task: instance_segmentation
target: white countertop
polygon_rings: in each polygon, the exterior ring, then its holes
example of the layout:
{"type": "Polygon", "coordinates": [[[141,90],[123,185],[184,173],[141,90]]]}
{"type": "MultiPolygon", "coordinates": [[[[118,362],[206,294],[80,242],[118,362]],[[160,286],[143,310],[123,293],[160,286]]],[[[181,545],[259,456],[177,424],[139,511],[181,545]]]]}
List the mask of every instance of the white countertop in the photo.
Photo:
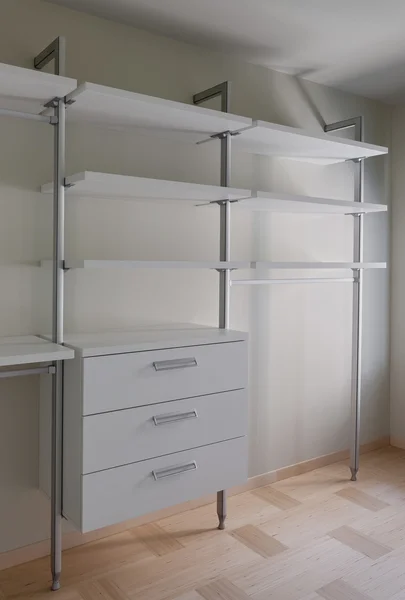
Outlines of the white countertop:
{"type": "Polygon", "coordinates": [[[163,325],[143,327],[127,331],[116,331],[100,333],[93,333],[71,334],[65,336],[65,344],[75,349],[77,356],[90,357],[144,351],[160,349],[243,341],[247,340],[247,333],[230,330],[222,330],[217,328],[201,326],[193,324],[167,324],[163,325]]]}

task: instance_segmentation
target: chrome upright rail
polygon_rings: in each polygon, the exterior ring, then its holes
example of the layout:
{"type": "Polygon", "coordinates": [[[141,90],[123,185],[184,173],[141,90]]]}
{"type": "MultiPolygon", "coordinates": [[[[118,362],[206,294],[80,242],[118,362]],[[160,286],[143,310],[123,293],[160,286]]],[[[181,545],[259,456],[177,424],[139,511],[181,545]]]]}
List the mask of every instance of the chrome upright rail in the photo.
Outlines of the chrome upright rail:
{"type": "MultiPolygon", "coordinates": [[[[231,281],[230,276],[231,272],[230,269],[220,269],[219,274],[219,328],[224,329],[229,329],[230,311],[230,285],[231,281]]],[[[220,261],[230,261],[231,249],[230,243],[231,227],[231,202],[229,200],[220,202],[220,261]]],[[[220,183],[222,187],[229,187],[230,182],[231,164],[231,145],[232,133],[228,131],[218,133],[215,137],[220,138],[221,148],[221,164],[220,183]]],[[[216,97],[221,97],[221,112],[230,112],[230,82],[226,81],[214,87],[197,94],[193,98],[194,104],[199,104],[216,97]]],[[[217,493],[217,511],[219,523],[218,529],[225,529],[225,522],[227,514],[227,500],[226,491],[222,490],[217,493]]]]}
{"type": "MultiPolygon", "coordinates": [[[[353,319],[352,342],[352,366],[351,389],[352,435],[350,454],[351,481],[356,481],[359,468],[360,454],[361,397],[362,385],[362,331],[363,309],[363,272],[360,268],[353,271],[355,275],[353,289],[353,319]]],[[[329,132],[354,127],[356,141],[364,142],[364,120],[363,115],[355,118],[342,121],[325,126],[325,132],[329,132]]],[[[354,252],[353,261],[361,263],[363,260],[363,246],[364,218],[363,214],[354,214],[354,252]]],[[[364,202],[364,162],[361,158],[355,161],[355,202],[364,202]]]]}
{"type": "MultiPolygon", "coordinates": [[[[64,98],[55,98],[48,106],[54,110],[54,118],[52,123],[54,127],[54,182],[53,205],[53,281],[52,342],[63,345],[64,337],[64,268],[64,220],[65,208],[64,204],[65,190],[65,142],[66,120],[66,106],[64,98]]],[[[52,590],[59,590],[62,565],[62,480],[63,458],[62,454],[63,422],[63,361],[55,361],[53,365],[55,371],[52,377],[52,420],[51,443],[51,554],[52,590]]],[[[54,60],[54,71],[56,75],[65,75],[65,38],[59,37],[34,59],[34,68],[41,69],[51,61],[54,60]]]]}

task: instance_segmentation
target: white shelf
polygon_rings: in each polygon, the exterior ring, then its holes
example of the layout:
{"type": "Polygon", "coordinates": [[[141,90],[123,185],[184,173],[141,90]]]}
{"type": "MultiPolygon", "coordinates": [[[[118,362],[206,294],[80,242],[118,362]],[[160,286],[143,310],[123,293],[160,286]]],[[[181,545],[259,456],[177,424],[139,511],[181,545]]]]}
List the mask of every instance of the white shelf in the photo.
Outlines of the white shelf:
{"type": "Polygon", "coordinates": [[[331,164],[359,158],[365,158],[387,154],[388,148],[354,141],[321,132],[314,133],[301,129],[256,120],[250,129],[244,130],[242,134],[234,137],[233,146],[247,152],[294,159],[322,164],[331,164]]]}
{"type": "MultiPolygon", "coordinates": [[[[67,259],[65,262],[65,268],[69,270],[74,269],[192,269],[225,269],[238,270],[257,269],[280,270],[312,270],[383,269],[387,268],[387,263],[383,262],[364,262],[360,263],[352,262],[284,262],[262,261],[176,261],[162,260],[158,261],[144,260],[104,260],[82,259],[67,259]]],[[[52,260],[46,259],[41,261],[41,267],[51,266],[52,260]]]]}
{"type": "Polygon", "coordinates": [[[26,364],[50,362],[57,360],[65,360],[74,358],[74,351],[69,348],[52,343],[36,336],[19,336],[15,337],[8,337],[0,338],[0,367],[5,367],[26,364]]]}
{"type": "MultiPolygon", "coordinates": [[[[119,198],[143,200],[151,200],[175,202],[188,202],[194,205],[212,203],[228,200],[236,202],[238,206],[252,210],[295,213],[317,213],[348,214],[382,212],[387,210],[387,205],[364,203],[358,203],[332,199],[289,194],[266,192],[248,190],[181,182],[85,171],[71,176],[66,179],[67,187],[66,193],[71,196],[99,198],[119,198]]],[[[53,193],[53,183],[47,183],[40,188],[43,193],[53,193]]]]}
{"type": "Polygon", "coordinates": [[[122,128],[133,127],[159,130],[183,135],[187,140],[196,142],[215,134],[228,130],[233,131],[243,129],[252,125],[252,119],[192,105],[90,83],[83,83],[69,95],[68,99],[74,101],[68,112],[68,118],[97,122],[106,127],[115,127],[122,128]]]}
{"type": "Polygon", "coordinates": [[[0,268],[6,268],[4,269],[11,268],[36,268],[41,266],[41,265],[40,261],[15,261],[9,260],[11,261],[0,260],[0,268]]]}
{"type": "Polygon", "coordinates": [[[76,356],[88,357],[149,350],[211,344],[243,341],[247,339],[247,333],[230,330],[224,330],[191,324],[163,324],[152,327],[144,327],[129,331],[120,331],[100,333],[69,334],[65,336],[65,342],[74,348],[76,356]]]}
{"type": "Polygon", "coordinates": [[[251,198],[246,198],[238,201],[237,206],[256,211],[267,211],[285,213],[340,214],[352,214],[382,212],[387,211],[387,205],[352,202],[340,200],[289,194],[284,194],[258,191],[253,193],[251,198]]]}
{"type": "MultiPolygon", "coordinates": [[[[336,269],[340,270],[347,269],[383,269],[387,266],[385,262],[365,262],[361,263],[349,262],[283,262],[261,261],[173,261],[163,260],[159,261],[137,260],[96,260],[79,259],[75,260],[65,260],[65,269],[114,269],[118,268],[139,269],[232,269],[239,270],[243,269],[296,270],[327,270],[336,269]]],[[[45,260],[41,263],[44,267],[52,262],[48,260],[45,260]]]]}
{"type": "MultiPolygon", "coordinates": [[[[176,201],[188,202],[194,205],[204,204],[226,200],[234,201],[251,196],[250,190],[227,188],[216,186],[163,180],[139,177],[90,172],[86,171],[71,176],[66,179],[66,184],[73,186],[66,189],[67,195],[108,198],[129,198],[141,200],[176,201]]],[[[53,183],[49,183],[42,186],[41,191],[47,193],[53,193],[53,183]]]]}
{"type": "MultiPolygon", "coordinates": [[[[245,262],[235,261],[226,262],[222,261],[171,261],[165,260],[161,261],[119,260],[65,260],[65,269],[114,269],[118,268],[139,269],[250,269],[250,262],[246,261],[245,262]]],[[[43,266],[51,261],[42,261],[43,266]]]]}
{"type": "Polygon", "coordinates": [[[330,164],[358,158],[366,158],[388,153],[388,149],[380,146],[358,142],[324,133],[312,133],[302,129],[279,125],[174,101],[85,82],[75,89],[74,80],[4,65],[3,78],[0,72],[0,94],[40,100],[40,105],[53,97],[66,95],[73,104],[69,107],[68,118],[80,121],[90,121],[99,123],[106,127],[121,128],[134,127],[168,133],[192,142],[200,141],[223,131],[240,132],[233,139],[234,146],[252,153],[291,158],[324,164],[330,164]],[[16,85],[8,84],[7,70],[16,71],[16,85]],[[22,84],[18,85],[18,71],[23,71],[21,76],[22,84]],[[30,77],[34,83],[31,93],[30,77]],[[4,79],[4,93],[1,88],[4,79]]]}
{"type": "Polygon", "coordinates": [[[0,63],[0,107],[15,110],[23,110],[33,114],[38,114],[44,110],[44,105],[55,97],[64,97],[75,89],[77,85],[76,80],[39,71],[17,67],[11,65],[0,63]]]}
{"type": "Polygon", "coordinates": [[[388,265],[384,262],[364,262],[360,263],[352,262],[282,262],[260,261],[254,261],[250,263],[252,269],[286,270],[333,270],[356,269],[385,269],[388,265]]]}

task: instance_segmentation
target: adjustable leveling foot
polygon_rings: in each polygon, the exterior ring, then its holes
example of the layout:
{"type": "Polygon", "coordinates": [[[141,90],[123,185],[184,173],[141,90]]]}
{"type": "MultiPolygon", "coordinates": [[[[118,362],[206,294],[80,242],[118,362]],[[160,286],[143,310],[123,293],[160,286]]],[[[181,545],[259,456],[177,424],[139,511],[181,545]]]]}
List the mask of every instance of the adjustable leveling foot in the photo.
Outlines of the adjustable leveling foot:
{"type": "Polygon", "coordinates": [[[227,504],[226,491],[221,491],[217,493],[217,513],[219,522],[218,529],[223,531],[225,528],[225,522],[227,514],[227,504]]]}
{"type": "Polygon", "coordinates": [[[357,477],[358,469],[352,468],[352,467],[350,468],[351,474],[351,481],[357,481],[357,477]]]}
{"type": "Polygon", "coordinates": [[[58,574],[54,576],[51,588],[52,591],[56,591],[60,589],[61,586],[60,581],[60,574],[58,574]]]}

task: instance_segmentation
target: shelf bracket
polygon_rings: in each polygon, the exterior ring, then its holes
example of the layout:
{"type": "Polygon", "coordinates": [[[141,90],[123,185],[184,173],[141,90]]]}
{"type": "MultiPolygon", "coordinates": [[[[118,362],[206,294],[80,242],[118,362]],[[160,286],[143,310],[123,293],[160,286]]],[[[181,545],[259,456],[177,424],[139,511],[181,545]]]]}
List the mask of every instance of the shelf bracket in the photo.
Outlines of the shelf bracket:
{"type": "Polygon", "coordinates": [[[59,36],[40,53],[34,58],[34,66],[36,70],[41,70],[52,61],[55,60],[55,67],[54,72],[56,75],[65,76],[66,53],[66,40],[64,36],[59,36]]]}
{"type": "Polygon", "coordinates": [[[197,105],[210,100],[217,97],[221,97],[221,112],[230,112],[230,102],[231,86],[231,82],[226,81],[219,84],[208,89],[193,95],[193,104],[197,105]]]}
{"type": "MultiPolygon", "coordinates": [[[[230,112],[230,105],[231,85],[231,81],[226,81],[193,95],[193,104],[197,105],[219,97],[221,101],[221,112],[230,112]]],[[[214,139],[224,139],[230,135],[232,136],[241,134],[238,132],[224,131],[212,135],[208,138],[197,142],[197,145],[208,142],[214,139]]]]}
{"type": "Polygon", "coordinates": [[[57,97],[53,98],[44,105],[45,108],[53,109],[57,108],[59,102],[59,98],[55,98],[57,97]]]}
{"type": "MultiPolygon", "coordinates": [[[[363,118],[362,116],[355,117],[329,124],[325,124],[324,131],[327,133],[334,131],[338,131],[346,129],[353,127],[362,129],[363,128],[362,124],[363,118]]],[[[361,135],[358,137],[362,137],[361,135]]]]}
{"type": "Polygon", "coordinates": [[[55,110],[58,106],[59,100],[58,98],[53,98],[44,105],[45,110],[43,111],[41,116],[48,119],[49,123],[52,125],[57,126],[59,123],[59,119],[57,115],[55,110]],[[48,117],[47,114],[51,109],[53,113],[52,116],[48,117]]]}
{"type": "MultiPolygon", "coordinates": [[[[227,271],[231,272],[238,269],[234,267],[235,268],[229,268],[223,267],[225,268],[217,268],[213,270],[215,270],[219,273],[223,273],[223,272],[227,271]]],[[[229,283],[231,283],[230,281],[229,283]]]]}
{"type": "Polygon", "coordinates": [[[196,145],[200,145],[217,139],[222,140],[226,139],[229,136],[233,137],[241,134],[241,131],[233,131],[227,130],[225,131],[213,134],[208,138],[206,138],[197,142],[196,141],[196,145]]]}

